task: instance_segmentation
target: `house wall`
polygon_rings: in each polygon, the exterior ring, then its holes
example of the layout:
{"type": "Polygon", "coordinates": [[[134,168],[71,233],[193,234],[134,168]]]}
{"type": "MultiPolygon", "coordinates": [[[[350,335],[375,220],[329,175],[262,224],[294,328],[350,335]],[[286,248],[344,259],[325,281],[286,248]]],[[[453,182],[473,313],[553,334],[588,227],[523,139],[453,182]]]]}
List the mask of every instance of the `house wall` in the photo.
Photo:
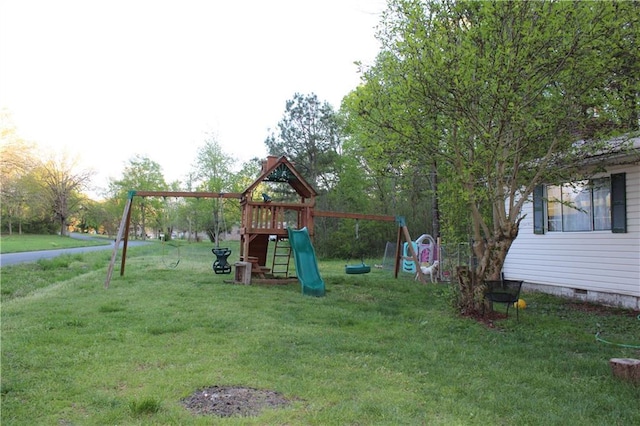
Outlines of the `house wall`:
{"type": "Polygon", "coordinates": [[[640,163],[621,167],[612,167],[606,172],[611,173],[626,172],[627,233],[614,233],[610,231],[580,232],[549,232],[539,235],[533,233],[533,214],[531,201],[524,206],[523,212],[526,216],[521,223],[519,233],[507,256],[504,267],[505,278],[525,280],[524,291],[538,291],[593,302],[636,309],[640,309],[640,163]]]}

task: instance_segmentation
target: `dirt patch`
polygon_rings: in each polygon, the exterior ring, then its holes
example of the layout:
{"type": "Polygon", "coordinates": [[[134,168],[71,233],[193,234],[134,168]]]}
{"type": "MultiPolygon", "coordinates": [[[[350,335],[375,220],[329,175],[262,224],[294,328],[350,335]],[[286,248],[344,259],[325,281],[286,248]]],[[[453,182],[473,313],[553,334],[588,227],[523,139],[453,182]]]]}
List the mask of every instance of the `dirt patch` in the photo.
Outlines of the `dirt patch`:
{"type": "Polygon", "coordinates": [[[502,320],[507,318],[506,314],[494,311],[489,311],[485,313],[480,312],[476,311],[477,312],[469,312],[463,313],[463,316],[470,318],[482,324],[491,329],[495,329],[499,328],[494,321],[502,320]]]}
{"type": "Polygon", "coordinates": [[[258,416],[264,408],[277,408],[289,405],[293,401],[276,392],[269,390],[264,390],[242,387],[225,387],[214,386],[197,391],[190,396],[182,400],[182,404],[193,414],[200,415],[215,415],[220,417],[241,416],[258,416]]]}
{"type": "Polygon", "coordinates": [[[603,316],[617,315],[633,317],[640,315],[640,311],[635,311],[630,309],[626,309],[601,305],[585,302],[572,302],[567,304],[568,307],[575,310],[585,312],[592,313],[603,316]]]}
{"type": "MultiPolygon", "coordinates": [[[[594,314],[604,316],[610,316],[617,315],[619,316],[640,317],[640,311],[621,308],[612,307],[585,302],[568,302],[565,306],[570,309],[594,314]]],[[[470,318],[492,329],[500,329],[496,322],[507,318],[507,314],[495,311],[487,311],[485,314],[480,311],[474,312],[463,312],[461,316],[470,318]]],[[[515,316],[515,310],[510,310],[509,314],[513,313],[515,316]]]]}

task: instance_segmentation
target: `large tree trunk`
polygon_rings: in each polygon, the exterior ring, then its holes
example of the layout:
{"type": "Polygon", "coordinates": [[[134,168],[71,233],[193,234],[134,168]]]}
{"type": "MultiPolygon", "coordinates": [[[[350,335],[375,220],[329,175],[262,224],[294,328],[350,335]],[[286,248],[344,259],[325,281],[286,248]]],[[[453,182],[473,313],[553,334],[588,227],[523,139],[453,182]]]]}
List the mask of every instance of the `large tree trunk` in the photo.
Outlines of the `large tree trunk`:
{"type": "Polygon", "coordinates": [[[470,311],[479,312],[483,310],[490,309],[490,306],[484,306],[484,280],[500,280],[501,274],[506,256],[513,242],[517,236],[519,228],[519,222],[506,222],[501,227],[494,229],[494,235],[487,240],[481,239],[474,241],[472,247],[474,256],[477,260],[475,267],[468,271],[461,274],[468,274],[462,277],[459,272],[460,292],[459,308],[465,311],[470,311]]]}
{"type": "Polygon", "coordinates": [[[502,273],[502,269],[508,252],[517,236],[520,222],[504,222],[501,227],[496,227],[491,238],[487,240],[474,241],[473,246],[473,251],[478,261],[472,275],[475,290],[473,305],[476,310],[487,309],[491,309],[491,307],[483,304],[485,303],[483,295],[484,290],[483,286],[484,280],[500,280],[502,273]]]}
{"type": "Polygon", "coordinates": [[[488,240],[475,241],[473,244],[474,253],[478,260],[476,271],[476,275],[483,280],[488,279],[495,280],[499,279],[506,256],[510,248],[518,233],[518,225],[513,223],[505,223],[502,228],[495,230],[495,234],[488,240]]]}

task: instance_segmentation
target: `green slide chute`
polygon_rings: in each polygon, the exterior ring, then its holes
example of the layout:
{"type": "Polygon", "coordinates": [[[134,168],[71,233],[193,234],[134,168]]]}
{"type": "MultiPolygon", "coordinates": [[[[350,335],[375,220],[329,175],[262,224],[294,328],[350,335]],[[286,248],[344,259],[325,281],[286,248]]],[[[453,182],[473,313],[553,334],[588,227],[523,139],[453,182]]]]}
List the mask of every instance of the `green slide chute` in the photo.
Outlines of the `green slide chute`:
{"type": "Polygon", "coordinates": [[[307,295],[320,297],[325,295],[325,284],[320,275],[316,257],[307,228],[305,227],[299,230],[288,228],[289,242],[293,252],[297,275],[302,287],[302,294],[307,295]]]}

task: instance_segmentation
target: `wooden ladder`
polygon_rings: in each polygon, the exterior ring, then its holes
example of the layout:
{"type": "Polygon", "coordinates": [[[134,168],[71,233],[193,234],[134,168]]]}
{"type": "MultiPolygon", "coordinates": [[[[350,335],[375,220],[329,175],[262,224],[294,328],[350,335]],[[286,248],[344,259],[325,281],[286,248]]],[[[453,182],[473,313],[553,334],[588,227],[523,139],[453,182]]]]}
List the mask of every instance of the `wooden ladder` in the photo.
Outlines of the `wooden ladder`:
{"type": "Polygon", "coordinates": [[[272,275],[284,275],[284,277],[288,277],[289,266],[291,253],[291,247],[288,238],[277,236],[276,242],[273,254],[272,268],[272,275]]]}

